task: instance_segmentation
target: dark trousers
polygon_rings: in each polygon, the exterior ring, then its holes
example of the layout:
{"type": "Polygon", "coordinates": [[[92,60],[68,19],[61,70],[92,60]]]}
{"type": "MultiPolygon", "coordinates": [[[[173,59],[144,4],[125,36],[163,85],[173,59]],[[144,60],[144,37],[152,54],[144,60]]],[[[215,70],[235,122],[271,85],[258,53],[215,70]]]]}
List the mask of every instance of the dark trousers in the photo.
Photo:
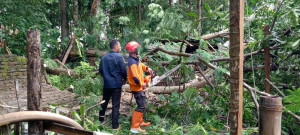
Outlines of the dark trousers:
{"type": "Polygon", "coordinates": [[[136,91],[138,92],[133,91],[132,93],[134,94],[134,98],[136,99],[137,107],[135,110],[139,112],[144,112],[146,108],[146,101],[145,92],[143,91],[136,91]]]}
{"type": "Polygon", "coordinates": [[[110,97],[112,97],[112,128],[116,129],[117,128],[119,127],[118,119],[119,119],[120,100],[121,96],[121,88],[104,88],[103,91],[103,99],[101,99],[106,101],[101,105],[102,109],[99,113],[99,116],[104,116],[107,108],[108,102],[109,104],[110,97]]]}

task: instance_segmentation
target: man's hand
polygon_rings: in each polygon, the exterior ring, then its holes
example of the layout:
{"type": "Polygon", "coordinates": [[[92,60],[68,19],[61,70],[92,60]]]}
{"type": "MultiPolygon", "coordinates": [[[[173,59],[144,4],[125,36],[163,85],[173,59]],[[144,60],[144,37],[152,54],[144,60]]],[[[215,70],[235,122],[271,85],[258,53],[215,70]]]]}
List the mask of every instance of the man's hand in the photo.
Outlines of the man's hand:
{"type": "Polygon", "coordinates": [[[152,77],[153,75],[153,70],[152,69],[148,67],[148,71],[151,75],[152,77]]]}

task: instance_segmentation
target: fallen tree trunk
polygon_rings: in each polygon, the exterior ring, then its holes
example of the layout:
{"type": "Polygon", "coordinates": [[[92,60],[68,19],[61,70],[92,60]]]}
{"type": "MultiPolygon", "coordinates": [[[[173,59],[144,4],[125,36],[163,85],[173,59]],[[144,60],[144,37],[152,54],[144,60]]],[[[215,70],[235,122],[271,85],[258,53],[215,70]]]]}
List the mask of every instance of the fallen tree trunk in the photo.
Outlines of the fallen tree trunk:
{"type": "Polygon", "coordinates": [[[94,49],[89,49],[85,51],[88,58],[89,57],[97,57],[97,54],[101,55],[99,56],[104,56],[106,53],[106,51],[102,51],[94,49]]]}
{"type": "MultiPolygon", "coordinates": [[[[85,52],[88,58],[89,57],[99,57],[99,54],[101,58],[103,56],[108,52],[106,51],[102,51],[94,49],[89,49],[85,51],[85,52]]],[[[120,54],[125,58],[123,59],[127,60],[128,56],[128,54],[123,55],[125,54],[120,54]]]]}
{"type": "Polygon", "coordinates": [[[229,33],[228,29],[224,29],[224,30],[218,32],[205,35],[201,36],[201,39],[206,40],[212,39],[218,37],[222,36],[226,36],[230,34],[229,33]]]}
{"type": "Polygon", "coordinates": [[[81,76],[79,74],[74,72],[74,71],[70,69],[67,71],[66,69],[60,68],[51,69],[48,67],[46,67],[46,72],[50,74],[59,75],[61,74],[69,76],[74,76],[78,78],[81,76]]]}
{"type": "MultiPolygon", "coordinates": [[[[180,92],[179,91],[179,86],[171,86],[167,87],[163,86],[155,86],[148,88],[148,92],[155,94],[170,94],[174,91],[180,92]]],[[[207,83],[207,81],[205,80],[200,80],[196,79],[191,82],[185,84],[185,89],[190,88],[203,88],[207,83]]],[[[128,84],[127,84],[122,87],[123,91],[130,92],[131,92],[130,88],[128,84]]],[[[183,88],[183,86],[180,86],[181,91],[183,88]]],[[[210,78],[208,79],[211,81],[214,79],[210,78]]]]}

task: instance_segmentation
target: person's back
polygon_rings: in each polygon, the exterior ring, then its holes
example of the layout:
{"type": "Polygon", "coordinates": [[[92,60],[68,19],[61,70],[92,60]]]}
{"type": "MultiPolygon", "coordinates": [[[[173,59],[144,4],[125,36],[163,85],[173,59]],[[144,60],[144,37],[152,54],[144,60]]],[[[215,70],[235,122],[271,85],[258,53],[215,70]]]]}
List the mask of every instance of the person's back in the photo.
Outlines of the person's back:
{"type": "Polygon", "coordinates": [[[106,101],[101,105],[102,109],[99,113],[99,121],[102,122],[104,121],[104,115],[111,96],[112,98],[112,128],[114,129],[118,129],[119,125],[118,121],[120,104],[121,92],[122,82],[123,84],[122,77],[124,81],[125,80],[127,75],[125,63],[122,55],[120,54],[121,48],[120,44],[118,40],[111,40],[110,45],[111,51],[102,57],[99,68],[99,73],[102,74],[104,82],[103,96],[103,100],[106,101]]]}
{"type": "Polygon", "coordinates": [[[110,51],[110,52],[102,57],[101,61],[103,64],[102,69],[100,68],[101,71],[103,76],[104,82],[104,88],[121,88],[122,86],[122,77],[125,78],[126,78],[126,73],[123,72],[126,72],[120,63],[124,62],[123,56],[120,54],[114,51],[110,51]]]}

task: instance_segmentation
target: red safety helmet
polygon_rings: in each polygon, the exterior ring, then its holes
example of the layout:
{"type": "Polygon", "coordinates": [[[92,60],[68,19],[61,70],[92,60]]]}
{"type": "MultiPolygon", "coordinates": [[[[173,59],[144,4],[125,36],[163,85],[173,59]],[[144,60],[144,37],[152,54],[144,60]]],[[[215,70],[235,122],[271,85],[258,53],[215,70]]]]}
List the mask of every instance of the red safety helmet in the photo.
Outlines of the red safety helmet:
{"type": "Polygon", "coordinates": [[[139,47],[141,46],[137,43],[139,42],[133,41],[131,41],[127,43],[126,46],[126,50],[127,50],[131,53],[135,52],[138,47],[139,47]]]}

